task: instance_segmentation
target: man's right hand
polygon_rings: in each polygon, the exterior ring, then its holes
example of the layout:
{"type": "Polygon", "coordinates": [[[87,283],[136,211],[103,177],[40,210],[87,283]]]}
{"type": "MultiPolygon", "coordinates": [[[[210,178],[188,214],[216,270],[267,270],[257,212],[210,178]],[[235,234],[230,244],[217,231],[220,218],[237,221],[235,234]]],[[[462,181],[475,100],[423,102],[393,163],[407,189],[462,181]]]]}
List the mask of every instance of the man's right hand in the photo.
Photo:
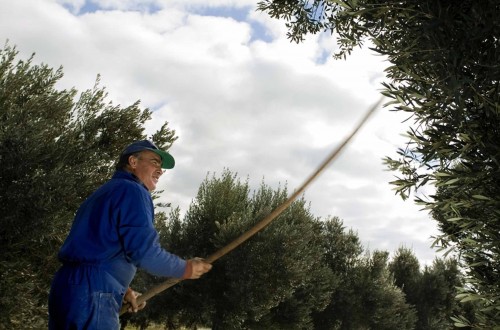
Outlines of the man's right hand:
{"type": "Polygon", "coordinates": [[[203,275],[211,270],[212,266],[210,263],[208,263],[201,258],[194,258],[187,261],[190,265],[192,268],[191,276],[186,277],[186,279],[197,279],[201,277],[203,275]]]}

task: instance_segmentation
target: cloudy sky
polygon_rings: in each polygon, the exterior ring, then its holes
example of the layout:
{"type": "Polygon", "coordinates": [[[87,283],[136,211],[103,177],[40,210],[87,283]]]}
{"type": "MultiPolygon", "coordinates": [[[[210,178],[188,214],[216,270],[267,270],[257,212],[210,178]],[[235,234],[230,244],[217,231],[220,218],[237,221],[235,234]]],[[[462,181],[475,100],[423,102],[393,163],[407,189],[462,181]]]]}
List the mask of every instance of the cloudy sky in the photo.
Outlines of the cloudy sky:
{"type": "MultiPolygon", "coordinates": [[[[36,52],[35,63],[43,62],[55,68],[63,66],[65,76],[58,87],[85,90],[93,87],[97,74],[101,74],[101,85],[106,87],[111,102],[125,106],[137,100],[155,112],[147,127],[150,134],[167,120],[180,137],[170,150],[176,159],[177,166],[162,177],[160,188],[166,189],[162,199],[185,212],[207,174],[220,174],[226,167],[244,180],[248,178],[252,188],[256,189],[262,181],[273,187],[286,184],[290,190],[297,188],[350,132],[370,106],[378,100],[387,62],[367,49],[358,50],[347,60],[335,60],[330,56],[336,49],[335,38],[327,34],[311,36],[302,44],[289,43],[284,24],[256,10],[257,0],[0,0],[0,42],[15,45],[24,60],[36,52]]],[[[435,223],[411,201],[402,202],[388,183],[396,174],[385,170],[381,160],[385,156],[395,156],[397,148],[405,145],[406,140],[402,135],[407,129],[404,115],[380,108],[339,157],[305,192],[305,200],[310,201],[313,214],[324,218],[330,215],[340,217],[346,226],[357,232],[366,249],[381,249],[393,252],[400,246],[411,247],[423,264],[430,264],[437,254],[431,248],[431,236],[437,234],[435,223]]]]}

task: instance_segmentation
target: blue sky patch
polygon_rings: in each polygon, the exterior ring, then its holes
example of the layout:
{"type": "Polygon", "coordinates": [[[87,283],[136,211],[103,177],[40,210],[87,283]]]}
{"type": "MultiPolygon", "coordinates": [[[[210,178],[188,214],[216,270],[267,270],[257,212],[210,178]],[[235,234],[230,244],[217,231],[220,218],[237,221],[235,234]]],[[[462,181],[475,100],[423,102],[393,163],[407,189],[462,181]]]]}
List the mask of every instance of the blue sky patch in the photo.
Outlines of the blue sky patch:
{"type": "Polygon", "coordinates": [[[206,7],[200,8],[195,10],[195,13],[202,16],[207,16],[218,17],[231,18],[239,22],[244,22],[250,25],[251,29],[251,41],[260,40],[266,42],[272,42],[273,38],[268,32],[265,26],[255,21],[249,19],[249,11],[253,9],[248,6],[243,7],[206,7]]]}
{"type": "Polygon", "coordinates": [[[68,3],[62,3],[61,5],[66,9],[72,13],[78,16],[83,15],[89,13],[94,13],[100,10],[103,10],[97,4],[91,1],[85,1],[83,6],[80,8],[72,4],[68,3]]]}
{"type": "MultiPolygon", "coordinates": [[[[249,19],[249,14],[251,10],[253,10],[251,6],[235,7],[223,6],[214,7],[208,6],[201,6],[190,9],[197,15],[205,16],[229,18],[239,22],[243,22],[250,25],[251,31],[251,37],[250,41],[254,41],[258,40],[269,43],[273,41],[272,36],[264,25],[254,20],[249,19]]],[[[67,2],[63,4],[64,7],[74,14],[80,16],[85,14],[94,13],[98,11],[114,10],[117,8],[105,7],[100,6],[97,1],[87,0],[81,8],[76,8],[67,2]]],[[[159,12],[162,8],[151,2],[148,1],[144,3],[131,8],[127,8],[127,11],[137,11],[151,13],[159,12]]]]}
{"type": "MultiPolygon", "coordinates": [[[[102,7],[97,3],[93,1],[85,1],[84,5],[77,11],[75,7],[67,3],[63,4],[64,7],[73,13],[79,16],[90,13],[94,13],[98,11],[115,10],[117,8],[106,7],[102,7]]],[[[151,13],[159,12],[162,8],[153,3],[148,3],[150,4],[145,3],[145,4],[136,5],[135,7],[127,8],[127,11],[137,11],[151,13]]]]}
{"type": "Polygon", "coordinates": [[[233,7],[200,7],[193,11],[197,14],[204,16],[223,17],[227,18],[231,18],[237,21],[242,22],[246,22],[248,14],[250,7],[237,7],[239,8],[233,7]]]}
{"type": "Polygon", "coordinates": [[[251,41],[260,40],[269,43],[273,41],[273,38],[265,26],[257,22],[254,21],[250,22],[250,23],[252,30],[251,37],[251,41]]]}
{"type": "Polygon", "coordinates": [[[96,12],[101,9],[98,5],[90,1],[85,1],[85,3],[78,13],[78,15],[84,15],[82,14],[92,13],[96,12]]]}

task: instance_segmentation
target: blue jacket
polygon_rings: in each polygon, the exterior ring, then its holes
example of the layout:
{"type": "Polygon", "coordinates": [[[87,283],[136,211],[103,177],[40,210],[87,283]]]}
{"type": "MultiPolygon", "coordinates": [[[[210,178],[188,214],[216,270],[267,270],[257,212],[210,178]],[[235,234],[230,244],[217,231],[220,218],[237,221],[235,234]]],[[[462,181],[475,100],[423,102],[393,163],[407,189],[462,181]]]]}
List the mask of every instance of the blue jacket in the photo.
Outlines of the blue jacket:
{"type": "Polygon", "coordinates": [[[137,266],[154,275],[179,278],[183,276],[186,266],[186,261],[172,254],[161,248],[158,235],[153,225],[154,213],[153,201],[148,190],[133,174],[123,171],[117,171],[111,179],[97,190],[82,204],[77,213],[70,232],[58,255],[59,259],[64,263],[100,264],[122,285],[127,289],[135,274],[137,266]]]}
{"type": "Polygon", "coordinates": [[[126,291],[135,275],[137,266],[154,275],[178,278],[182,278],[186,269],[187,262],[179,257],[168,252],[160,247],[158,234],[153,225],[154,207],[149,191],[133,174],[123,171],[117,171],[111,179],[97,190],[82,204],[77,212],[70,232],[59,252],[58,256],[63,265],[54,276],[49,297],[49,329],[54,330],[96,329],[119,330],[119,311],[126,291]]]}

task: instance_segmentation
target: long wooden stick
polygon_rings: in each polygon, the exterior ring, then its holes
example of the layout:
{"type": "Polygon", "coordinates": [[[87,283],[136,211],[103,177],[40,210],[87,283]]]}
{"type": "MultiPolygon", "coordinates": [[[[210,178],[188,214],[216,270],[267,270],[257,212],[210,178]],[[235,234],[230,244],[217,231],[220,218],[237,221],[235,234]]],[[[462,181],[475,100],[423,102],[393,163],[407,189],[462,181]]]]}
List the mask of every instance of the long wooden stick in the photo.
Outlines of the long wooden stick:
{"type": "MultiPolygon", "coordinates": [[[[352,132],[344,140],[340,145],[335,148],[332,152],[297,190],[284,202],[275,209],[272,212],[253,227],[234,240],[205,259],[205,262],[212,263],[233,250],[267,226],[279,215],[287,208],[291,205],[296,198],[301,195],[308,185],[333,161],[356,134],[382,102],[384,97],[381,97],[368,111],[352,132]]],[[[182,281],[181,279],[170,278],[162,283],[152,288],[137,298],[137,302],[139,305],[156,295],[182,281]]],[[[122,307],[121,314],[126,312],[128,305],[122,307]]]]}

